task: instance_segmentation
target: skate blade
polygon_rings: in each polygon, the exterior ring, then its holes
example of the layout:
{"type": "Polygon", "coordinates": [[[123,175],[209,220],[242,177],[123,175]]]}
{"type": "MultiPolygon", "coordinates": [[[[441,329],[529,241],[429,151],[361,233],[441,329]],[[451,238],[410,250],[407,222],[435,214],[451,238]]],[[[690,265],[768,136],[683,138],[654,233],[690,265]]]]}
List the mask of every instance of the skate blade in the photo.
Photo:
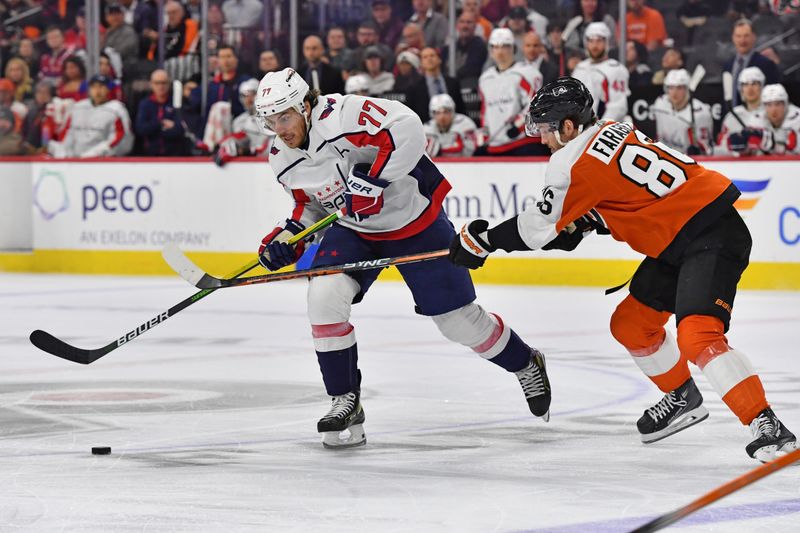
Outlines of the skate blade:
{"type": "Polygon", "coordinates": [[[763,463],[767,463],[786,455],[796,450],[797,448],[797,441],[790,441],[781,445],[771,445],[763,447],[755,451],[753,457],[763,463]]]}
{"type": "Polygon", "coordinates": [[[366,441],[365,433],[361,424],[356,424],[341,432],[333,431],[323,433],[323,446],[327,449],[342,449],[355,447],[365,445],[366,441]]]}
{"type": "Polygon", "coordinates": [[[649,434],[641,434],[641,443],[648,444],[656,442],[681,431],[699,423],[708,418],[710,412],[702,405],[680,416],[676,422],[660,431],[649,434]]]}
{"type": "Polygon", "coordinates": [[[542,419],[545,423],[549,422],[550,418],[550,412],[549,409],[546,413],[538,417],[538,418],[542,419]]]}

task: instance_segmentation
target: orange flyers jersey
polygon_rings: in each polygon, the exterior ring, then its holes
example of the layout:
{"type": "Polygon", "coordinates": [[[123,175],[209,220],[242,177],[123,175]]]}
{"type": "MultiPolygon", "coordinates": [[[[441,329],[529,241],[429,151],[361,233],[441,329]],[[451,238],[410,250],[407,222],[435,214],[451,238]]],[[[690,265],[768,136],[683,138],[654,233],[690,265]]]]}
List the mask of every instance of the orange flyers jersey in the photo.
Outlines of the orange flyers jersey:
{"type": "Polygon", "coordinates": [[[520,214],[517,225],[521,238],[532,249],[541,248],[570,223],[594,208],[600,213],[614,238],[628,243],[633,249],[650,257],[658,257],[692,217],[723,194],[733,183],[721,174],[703,167],[688,156],[650,139],[627,123],[600,122],[589,127],[577,137],[552,155],[545,174],[545,184],[540,203],[520,214]]]}

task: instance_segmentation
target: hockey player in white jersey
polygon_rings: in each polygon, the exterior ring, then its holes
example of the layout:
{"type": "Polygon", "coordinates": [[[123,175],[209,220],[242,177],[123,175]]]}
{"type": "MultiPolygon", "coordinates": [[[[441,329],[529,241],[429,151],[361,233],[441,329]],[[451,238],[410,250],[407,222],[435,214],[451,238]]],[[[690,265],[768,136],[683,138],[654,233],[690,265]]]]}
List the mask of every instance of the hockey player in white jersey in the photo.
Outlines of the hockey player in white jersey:
{"type": "Polygon", "coordinates": [[[762,94],[762,100],[764,107],[764,112],[762,126],[762,141],[760,145],[762,153],[766,155],[800,154],[800,147],[797,142],[800,135],[800,108],[790,103],[785,88],[780,84],[772,84],[764,87],[762,94]]]}
{"type": "Polygon", "coordinates": [[[486,140],[480,151],[493,155],[517,156],[546,154],[538,140],[527,137],[524,133],[524,119],[528,103],[542,84],[542,76],[536,67],[514,61],[515,39],[509,28],[497,28],[492,31],[489,40],[490,53],[495,65],[484,71],[479,79],[479,90],[481,101],[481,125],[486,140]]]}
{"type": "Polygon", "coordinates": [[[275,136],[273,132],[263,128],[255,111],[255,99],[259,81],[252,78],[241,83],[239,87],[239,98],[245,111],[233,119],[230,134],[220,141],[214,160],[218,166],[223,166],[232,159],[241,156],[267,157],[269,149],[275,136]]]}
{"type": "Polygon", "coordinates": [[[729,154],[753,155],[760,152],[759,146],[762,139],[757,130],[761,127],[764,108],[761,99],[762,90],[765,83],[765,74],[757,67],[747,67],[741,71],[738,80],[738,88],[742,104],[736,106],[724,117],[715,149],[716,155],[729,154]]]}
{"type": "Polygon", "coordinates": [[[622,121],[628,113],[629,75],[627,68],[616,60],[608,57],[608,48],[611,35],[608,26],[602,22],[593,22],[588,25],[584,33],[584,47],[589,57],[579,63],[572,72],[572,76],[582,82],[591,92],[594,102],[594,111],[601,120],[609,120],[622,121]]]}
{"type": "Polygon", "coordinates": [[[65,128],[63,141],[51,141],[48,145],[48,152],[55,157],[79,157],[83,158],[109,156],[120,156],[128,154],[132,148],[134,140],[129,115],[123,104],[117,100],[109,100],[111,80],[103,75],[95,75],[89,81],[89,98],[79,101],[73,106],[65,128]]]}
{"type": "Polygon", "coordinates": [[[469,157],[474,153],[476,145],[476,137],[477,127],[473,120],[467,116],[455,112],[455,101],[447,94],[439,94],[432,97],[429,104],[429,113],[433,118],[424,125],[424,129],[427,141],[426,152],[430,157],[469,157]]]}
{"type": "MultiPolygon", "coordinates": [[[[303,251],[303,244],[291,245],[286,242],[305,227],[344,207],[348,215],[326,230],[312,264],[316,267],[430,251],[447,247],[455,232],[441,205],[451,186],[424,152],[425,139],[420,118],[400,102],[354,95],[318,95],[292,68],[266,74],[257,89],[256,108],[266,127],[277,134],[269,161],[277,179],[296,203],[288,219],[265,236],[259,249],[259,262],[270,271],[295,263],[303,251]]],[[[397,267],[414,297],[417,313],[431,317],[446,338],[472,348],[480,356],[517,375],[532,414],[549,418],[550,391],[543,354],[525,344],[498,315],[488,313],[474,302],[475,292],[467,270],[442,258],[397,267]]],[[[311,278],[308,289],[308,313],[315,350],[326,389],[332,400],[331,410],[316,425],[327,448],[365,444],[356,336],[350,317],[351,305],[360,301],[379,274],[379,270],[311,278]]]]}
{"type": "Polygon", "coordinates": [[[713,119],[710,106],[694,98],[689,102],[691,95],[689,89],[690,74],[684,69],[670,70],[664,81],[665,94],[658,97],[651,108],[655,116],[656,128],[656,135],[658,140],[689,155],[710,155],[713,151],[713,119]]]}

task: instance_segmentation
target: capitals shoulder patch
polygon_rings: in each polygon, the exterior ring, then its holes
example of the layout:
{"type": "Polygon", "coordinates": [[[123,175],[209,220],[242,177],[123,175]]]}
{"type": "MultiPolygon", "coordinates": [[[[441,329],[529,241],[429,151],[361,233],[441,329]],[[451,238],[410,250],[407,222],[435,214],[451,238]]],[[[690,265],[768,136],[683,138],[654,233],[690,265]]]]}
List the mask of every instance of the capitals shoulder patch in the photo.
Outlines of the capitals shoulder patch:
{"type": "Polygon", "coordinates": [[[323,120],[329,116],[333,112],[336,101],[334,98],[328,97],[324,108],[318,120],[323,120]]]}

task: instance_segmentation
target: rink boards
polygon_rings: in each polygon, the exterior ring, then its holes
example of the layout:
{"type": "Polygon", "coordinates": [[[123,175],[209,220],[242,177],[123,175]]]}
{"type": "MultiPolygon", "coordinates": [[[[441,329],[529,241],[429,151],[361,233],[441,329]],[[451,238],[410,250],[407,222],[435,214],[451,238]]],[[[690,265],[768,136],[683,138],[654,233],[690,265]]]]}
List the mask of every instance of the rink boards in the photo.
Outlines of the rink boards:
{"type": "MultiPolygon", "coordinates": [[[[219,276],[251,260],[263,235],[289,214],[291,204],[267,163],[255,160],[237,162],[220,169],[206,159],[121,159],[72,161],[21,160],[0,162],[0,271],[123,274],[170,274],[159,253],[165,242],[176,241],[199,265],[219,276]]],[[[742,281],[742,288],[800,289],[800,158],[709,160],[702,163],[732,178],[743,194],[737,205],[755,239],[750,265],[742,281]]],[[[456,226],[479,216],[495,224],[535,204],[541,190],[546,160],[494,159],[436,161],[453,186],[444,207],[456,226]]],[[[573,252],[536,252],[497,255],[473,275],[476,281],[489,283],[603,286],[616,286],[629,278],[641,257],[614,239],[592,235],[573,252]]],[[[397,273],[391,270],[382,276],[399,279],[397,273]]]]}

